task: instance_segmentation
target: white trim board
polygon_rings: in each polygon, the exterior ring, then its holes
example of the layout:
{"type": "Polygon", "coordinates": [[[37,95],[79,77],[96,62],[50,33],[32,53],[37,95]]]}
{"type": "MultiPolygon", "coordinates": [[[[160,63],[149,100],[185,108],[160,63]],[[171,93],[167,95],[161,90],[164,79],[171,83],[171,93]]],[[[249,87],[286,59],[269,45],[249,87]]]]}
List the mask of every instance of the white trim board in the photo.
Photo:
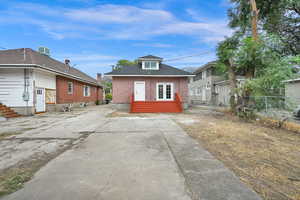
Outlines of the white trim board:
{"type": "Polygon", "coordinates": [[[0,68],[8,68],[6,69],[15,68],[21,68],[19,67],[12,67],[15,66],[25,66],[22,68],[37,69],[44,70],[49,72],[53,72],[57,74],[62,75],[65,77],[73,79],[86,83],[88,83],[95,86],[99,86],[99,85],[92,82],[88,81],[76,76],[65,73],[51,69],[50,68],[39,65],[33,64],[0,64],[0,68]]]}
{"type": "Polygon", "coordinates": [[[193,77],[196,75],[105,75],[103,76],[114,77],[112,76],[121,77],[193,77]]]}

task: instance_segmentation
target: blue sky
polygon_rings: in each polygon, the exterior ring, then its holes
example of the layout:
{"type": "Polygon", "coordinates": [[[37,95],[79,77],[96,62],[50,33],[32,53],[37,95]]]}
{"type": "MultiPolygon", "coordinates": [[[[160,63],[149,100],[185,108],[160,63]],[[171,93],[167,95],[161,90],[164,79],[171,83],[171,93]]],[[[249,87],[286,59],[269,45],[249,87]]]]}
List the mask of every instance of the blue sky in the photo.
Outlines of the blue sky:
{"type": "Polygon", "coordinates": [[[162,0],[158,1],[124,0],[40,0],[29,0],[25,1],[17,0],[0,0],[0,46],[7,49],[28,47],[34,49],[43,46],[50,48],[51,57],[62,61],[66,58],[71,60],[72,65],[94,77],[96,73],[104,73],[110,71],[113,64],[120,59],[128,59],[132,60],[140,56],[151,54],[162,57],[167,60],[178,57],[204,53],[206,54],[173,61],[165,62],[176,67],[199,66],[215,59],[215,45],[226,36],[228,36],[233,32],[227,26],[228,21],[226,16],[227,10],[230,5],[227,0],[162,0]]]}

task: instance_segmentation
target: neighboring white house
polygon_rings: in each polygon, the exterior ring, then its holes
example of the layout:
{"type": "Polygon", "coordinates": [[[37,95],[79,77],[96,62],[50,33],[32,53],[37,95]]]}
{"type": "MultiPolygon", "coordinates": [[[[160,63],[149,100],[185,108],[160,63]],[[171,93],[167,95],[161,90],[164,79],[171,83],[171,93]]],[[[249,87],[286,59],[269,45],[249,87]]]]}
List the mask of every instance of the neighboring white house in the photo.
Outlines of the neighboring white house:
{"type": "MultiPolygon", "coordinates": [[[[18,113],[23,115],[27,115],[32,114],[36,112],[44,112],[46,109],[46,98],[45,94],[47,90],[56,90],[56,79],[55,74],[44,71],[37,69],[25,69],[27,68],[20,69],[12,67],[7,66],[7,68],[0,68],[0,102],[13,109],[18,113]],[[34,92],[34,88],[36,88],[36,92],[34,92]]],[[[52,99],[53,103],[55,103],[55,95],[52,99]]]]}
{"type": "MultiPolygon", "coordinates": [[[[215,105],[222,106],[229,106],[230,104],[230,84],[229,80],[223,80],[225,81],[220,81],[215,83],[214,86],[215,94],[214,92],[215,98],[215,105]]],[[[240,77],[238,78],[237,79],[237,86],[239,87],[245,82],[245,78],[244,77],[240,77]]]]}
{"type": "Polygon", "coordinates": [[[293,103],[299,105],[300,105],[300,78],[296,78],[298,79],[293,79],[285,81],[283,82],[287,83],[285,85],[285,94],[288,99],[293,103]]]}
{"type": "Polygon", "coordinates": [[[189,87],[189,99],[192,104],[215,104],[214,93],[214,83],[216,82],[224,79],[224,77],[216,75],[215,68],[215,66],[216,62],[210,62],[205,65],[200,67],[194,72],[195,76],[196,77],[190,78],[189,87]]]}
{"type": "Polygon", "coordinates": [[[60,105],[72,103],[72,104],[84,102],[94,102],[97,100],[102,100],[102,87],[97,82],[97,80],[69,65],[70,60],[65,60],[65,64],[50,57],[46,48],[41,48],[39,52],[33,50],[29,48],[19,48],[21,49],[0,50],[0,57],[0,114],[5,116],[8,108],[21,115],[31,115],[31,114],[54,110],[60,105]],[[92,88],[88,95],[84,95],[85,88],[92,88]]]}

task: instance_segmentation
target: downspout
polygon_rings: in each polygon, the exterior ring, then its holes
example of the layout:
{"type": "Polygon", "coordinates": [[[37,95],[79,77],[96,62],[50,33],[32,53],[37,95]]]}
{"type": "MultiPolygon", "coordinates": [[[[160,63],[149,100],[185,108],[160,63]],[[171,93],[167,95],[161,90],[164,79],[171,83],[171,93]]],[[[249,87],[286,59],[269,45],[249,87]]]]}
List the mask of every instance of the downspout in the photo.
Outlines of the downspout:
{"type": "Polygon", "coordinates": [[[28,69],[24,69],[24,88],[23,97],[23,101],[27,102],[26,103],[26,115],[28,115],[28,108],[29,106],[28,107],[29,99],[29,91],[28,86],[29,88],[29,83],[28,78],[30,78],[26,75],[28,75],[28,69]]]}

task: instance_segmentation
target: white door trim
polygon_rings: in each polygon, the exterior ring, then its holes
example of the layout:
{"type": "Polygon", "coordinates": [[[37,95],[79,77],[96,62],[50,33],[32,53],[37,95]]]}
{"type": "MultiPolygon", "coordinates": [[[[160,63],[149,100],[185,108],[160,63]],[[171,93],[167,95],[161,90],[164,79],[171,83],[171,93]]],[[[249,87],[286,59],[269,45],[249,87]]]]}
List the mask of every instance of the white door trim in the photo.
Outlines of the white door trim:
{"type": "Polygon", "coordinates": [[[173,101],[174,99],[174,84],[169,82],[160,82],[156,84],[156,100],[159,101],[173,101]],[[169,99],[167,99],[167,85],[170,85],[171,87],[171,98],[169,99]],[[159,89],[158,91],[159,85],[162,85],[163,87],[163,98],[159,98],[159,89]]]}
{"type": "Polygon", "coordinates": [[[145,101],[145,81],[135,81],[134,84],[134,101],[145,101]],[[136,86],[139,84],[140,86],[142,85],[144,86],[140,88],[136,86]]]}
{"type": "Polygon", "coordinates": [[[36,88],[35,91],[36,100],[36,104],[35,106],[36,112],[45,112],[46,110],[46,101],[45,96],[46,98],[45,93],[45,88],[36,88]],[[42,92],[42,96],[41,94],[42,99],[39,99],[39,94],[36,93],[41,90],[42,92]],[[39,102],[39,100],[42,100],[42,102],[39,102]]]}

